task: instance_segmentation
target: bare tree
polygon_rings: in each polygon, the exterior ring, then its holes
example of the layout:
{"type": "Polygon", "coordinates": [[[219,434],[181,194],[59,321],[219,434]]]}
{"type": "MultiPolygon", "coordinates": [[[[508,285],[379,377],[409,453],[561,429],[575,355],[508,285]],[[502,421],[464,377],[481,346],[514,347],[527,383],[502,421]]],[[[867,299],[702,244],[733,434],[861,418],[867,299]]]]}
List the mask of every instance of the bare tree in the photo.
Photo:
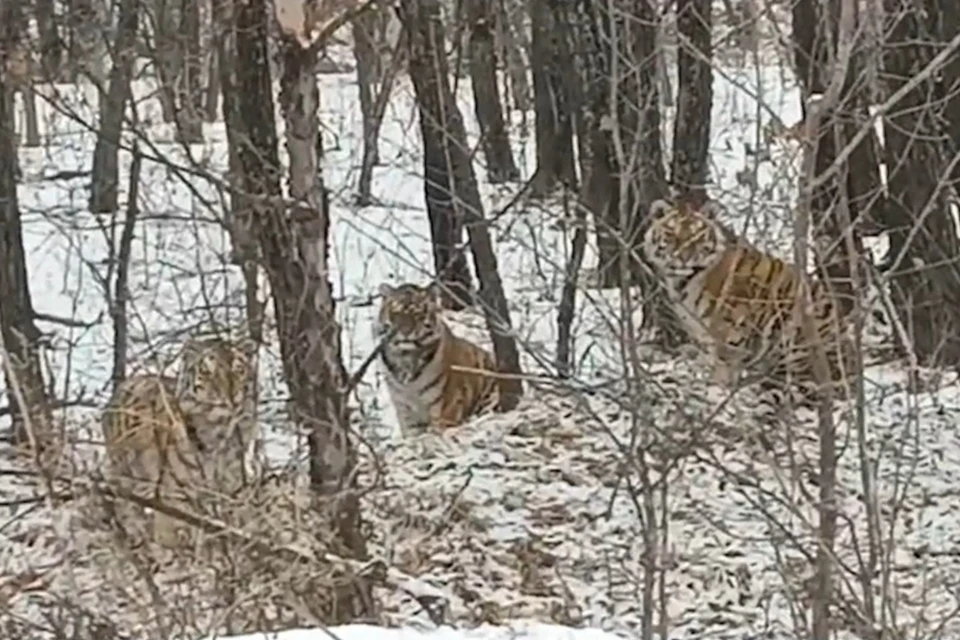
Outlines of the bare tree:
{"type": "Polygon", "coordinates": [[[16,22],[11,12],[18,8],[12,3],[4,3],[0,8],[0,231],[0,300],[0,331],[2,335],[4,370],[9,392],[7,396],[14,424],[14,440],[19,444],[37,445],[34,453],[38,454],[52,442],[52,414],[44,385],[39,353],[42,336],[35,323],[35,315],[28,281],[17,192],[17,147],[14,132],[14,107],[9,86],[8,61],[17,44],[16,22]]]}
{"type": "Polygon", "coordinates": [[[218,84],[223,95],[222,109],[227,141],[229,170],[226,178],[231,190],[225,217],[231,240],[231,261],[242,269],[245,286],[245,313],[248,330],[253,341],[258,344],[263,342],[263,304],[260,300],[258,279],[260,254],[253,226],[253,217],[256,212],[251,199],[245,196],[243,170],[239,161],[240,148],[249,141],[244,133],[245,123],[240,100],[237,94],[240,89],[237,74],[235,20],[233,14],[234,7],[233,0],[213,0],[212,11],[212,21],[217,44],[216,49],[218,84]]]}
{"type": "Polygon", "coordinates": [[[198,143],[203,141],[202,123],[203,103],[203,93],[202,78],[203,72],[200,31],[200,2],[196,0],[181,0],[179,30],[176,42],[179,49],[180,70],[182,75],[175,84],[177,97],[177,136],[183,143],[198,143]]]}
{"type": "MultiPolygon", "coordinates": [[[[448,66],[444,52],[445,35],[436,0],[429,0],[424,4],[401,5],[408,50],[409,73],[416,91],[420,126],[424,147],[424,189],[432,239],[436,277],[442,284],[443,302],[448,308],[462,309],[472,301],[472,281],[462,240],[464,220],[472,203],[464,197],[467,186],[463,182],[466,172],[473,173],[464,137],[451,139],[455,105],[447,103],[453,100],[448,78],[448,66]],[[425,17],[430,21],[423,25],[418,21],[410,21],[411,16],[425,17]]],[[[459,110],[454,116],[459,119],[459,110]]]]}
{"type": "Polygon", "coordinates": [[[104,103],[99,115],[100,119],[97,140],[93,158],[91,190],[89,202],[90,210],[95,213],[109,213],[117,211],[119,174],[118,159],[120,141],[126,106],[131,97],[131,80],[136,52],[138,9],[138,0],[121,0],[119,22],[114,50],[114,56],[109,85],[104,103]]]}
{"type": "Polygon", "coordinates": [[[574,107],[564,76],[565,69],[568,73],[574,69],[567,29],[569,7],[565,3],[553,2],[546,0],[530,0],[532,31],[532,67],[536,124],[537,168],[532,187],[534,195],[545,196],[554,188],[558,181],[572,188],[577,184],[573,147],[573,115],[574,107]]]}
{"type": "Polygon", "coordinates": [[[35,0],[35,15],[39,36],[39,43],[42,77],[48,80],[57,80],[62,72],[64,45],[63,40],[59,32],[55,12],[55,0],[35,0]]]}
{"type": "MultiPolygon", "coordinates": [[[[281,22],[283,29],[281,48],[283,72],[281,80],[281,106],[286,122],[286,135],[290,164],[289,190],[293,203],[288,208],[280,202],[280,174],[271,80],[267,58],[268,17],[266,0],[254,0],[234,4],[234,64],[247,72],[234,74],[238,83],[233,92],[224,94],[225,109],[235,109],[243,126],[237,150],[237,162],[243,195],[252,211],[255,230],[272,293],[280,343],[284,377],[290,389],[293,419],[309,436],[311,485],[325,506],[339,539],[357,558],[366,556],[365,542],[360,531],[359,499],[355,489],[355,454],[348,436],[349,416],[346,400],[345,373],[340,359],[339,328],[335,318],[331,288],[327,278],[328,204],[318,169],[317,147],[318,127],[317,110],[319,97],[315,69],[317,56],[316,45],[304,46],[298,35],[303,24],[281,22]]],[[[361,613],[365,600],[350,598],[345,592],[339,601],[343,619],[352,619],[361,613]]],[[[277,2],[278,18],[286,7],[277,2]]]]}
{"type": "Polygon", "coordinates": [[[381,51],[387,40],[378,41],[377,37],[381,24],[390,18],[384,7],[377,5],[373,9],[365,12],[353,20],[354,52],[358,78],[358,87],[363,119],[363,151],[360,175],[358,179],[358,201],[363,207],[371,203],[372,196],[371,192],[374,167],[380,163],[379,148],[379,132],[394,82],[406,57],[406,44],[399,38],[387,64],[381,51]]]}
{"type": "MultiPolygon", "coordinates": [[[[936,73],[929,73],[897,103],[885,122],[889,190],[895,195],[886,219],[890,232],[890,252],[886,261],[903,325],[911,330],[912,347],[921,362],[955,367],[960,365],[960,272],[957,267],[960,250],[956,228],[949,210],[947,186],[954,160],[945,156],[949,147],[940,127],[947,103],[940,90],[936,73]]],[[[889,23],[885,30],[889,35],[882,61],[890,93],[901,90],[943,50],[937,43],[939,3],[933,0],[915,3],[888,0],[884,3],[889,23]]]]}
{"type": "MultiPolygon", "coordinates": [[[[495,36],[502,54],[509,82],[513,108],[521,112],[526,124],[526,114],[532,107],[531,86],[526,72],[530,66],[528,62],[530,55],[529,40],[524,22],[527,14],[522,0],[503,0],[495,3],[497,14],[495,22],[495,36]]],[[[505,98],[504,103],[510,103],[505,98]]]]}
{"type": "Polygon", "coordinates": [[[659,18],[650,0],[625,0],[609,5],[599,2],[583,3],[578,19],[581,29],[581,63],[584,67],[585,133],[589,140],[590,174],[586,179],[583,201],[596,219],[600,285],[609,288],[632,282],[640,283],[644,290],[644,327],[657,330],[664,345],[675,345],[685,341],[685,335],[662,291],[638,258],[642,258],[642,232],[651,202],[668,195],[660,134],[660,107],[655,48],[659,18]],[[615,108],[611,110],[611,99],[615,100],[615,108]]]}
{"type": "MultiPolygon", "coordinates": [[[[482,204],[466,140],[466,132],[460,112],[451,90],[444,48],[444,32],[438,0],[402,0],[400,8],[410,47],[410,72],[417,102],[424,149],[425,186],[428,211],[433,212],[435,208],[450,218],[465,220],[480,286],[479,296],[501,371],[511,376],[500,379],[501,409],[508,410],[515,406],[522,392],[522,385],[518,377],[520,371],[519,354],[515,338],[511,333],[510,317],[496,258],[484,218],[482,204]]],[[[437,274],[442,278],[439,264],[437,274]]]]}
{"type": "Polygon", "coordinates": [[[487,163],[488,181],[493,184],[519,180],[520,174],[512,153],[497,82],[497,63],[492,26],[495,19],[493,0],[467,0],[467,17],[469,25],[469,67],[473,89],[475,112],[480,126],[482,146],[487,163]]]}
{"type": "Polygon", "coordinates": [[[673,133],[672,182],[682,194],[694,189],[701,189],[706,182],[708,174],[708,157],[712,103],[712,89],[711,0],[678,0],[676,7],[679,43],[678,58],[678,101],[673,133]]]}

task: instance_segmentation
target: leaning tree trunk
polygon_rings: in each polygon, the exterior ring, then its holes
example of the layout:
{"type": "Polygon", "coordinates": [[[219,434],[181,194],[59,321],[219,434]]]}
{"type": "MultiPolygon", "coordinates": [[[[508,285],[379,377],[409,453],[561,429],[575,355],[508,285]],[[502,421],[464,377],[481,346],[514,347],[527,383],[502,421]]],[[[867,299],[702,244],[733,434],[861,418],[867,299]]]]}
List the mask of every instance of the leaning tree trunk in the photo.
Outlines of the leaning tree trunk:
{"type": "MultiPolygon", "coordinates": [[[[236,61],[238,86],[234,95],[225,94],[223,100],[236,99],[246,143],[237,148],[237,161],[242,175],[244,195],[250,197],[255,229],[272,292],[285,379],[291,392],[293,419],[309,435],[311,487],[328,507],[333,529],[343,545],[358,557],[365,557],[365,543],[360,530],[359,500],[354,483],[355,454],[348,436],[349,418],[345,395],[345,373],[340,360],[339,327],[335,319],[331,287],[327,277],[328,207],[318,168],[317,143],[319,123],[317,119],[316,48],[303,49],[294,37],[285,33],[281,42],[283,73],[281,80],[281,106],[285,119],[290,168],[289,192],[294,204],[287,209],[280,200],[279,164],[271,80],[267,58],[268,18],[266,0],[249,0],[234,5],[236,61]]],[[[336,621],[347,621],[363,614],[364,598],[350,598],[353,591],[337,594],[337,610],[331,613],[336,621]]]]}
{"type": "Polygon", "coordinates": [[[537,167],[532,186],[533,195],[543,197],[552,191],[558,181],[573,189],[577,185],[573,146],[573,106],[564,82],[564,70],[573,69],[573,61],[565,27],[568,8],[562,4],[545,0],[531,0],[532,43],[531,50],[535,111],[535,130],[537,167]]]}
{"type": "Polygon", "coordinates": [[[35,454],[42,453],[55,443],[52,416],[44,385],[39,354],[41,335],[34,321],[34,312],[29,286],[17,194],[17,145],[14,131],[14,110],[8,75],[8,55],[20,34],[15,32],[15,21],[10,13],[15,7],[8,3],[0,8],[0,301],[0,329],[4,353],[0,358],[4,363],[8,403],[13,421],[15,444],[36,445],[35,454]]]}
{"type": "Polygon", "coordinates": [[[497,81],[497,68],[492,23],[495,19],[493,0],[467,0],[469,28],[469,69],[473,87],[475,111],[479,123],[489,182],[495,184],[519,180],[520,175],[512,153],[497,81]]]}
{"type": "Polygon", "coordinates": [[[118,160],[121,132],[126,104],[131,98],[131,80],[136,51],[138,0],[121,0],[120,14],[109,86],[100,115],[99,130],[93,158],[91,190],[89,206],[92,213],[110,213],[117,211],[119,177],[118,160]]]}
{"type": "Polygon", "coordinates": [[[410,46],[409,71],[417,101],[424,151],[425,185],[428,210],[442,205],[444,215],[465,220],[480,286],[479,296],[501,371],[512,375],[500,379],[501,409],[508,410],[515,406],[522,392],[519,357],[516,341],[512,333],[509,313],[496,258],[484,218],[483,208],[467,143],[465,127],[451,89],[444,49],[444,33],[438,0],[402,0],[400,7],[410,46]]]}
{"type": "Polygon", "coordinates": [[[678,101],[673,134],[672,182],[682,195],[694,191],[703,191],[708,175],[708,156],[712,102],[711,0],[677,0],[677,30],[679,38],[678,66],[678,101]]]}
{"type": "MultiPolygon", "coordinates": [[[[944,153],[948,145],[941,135],[944,102],[937,89],[937,78],[935,73],[923,81],[895,106],[885,123],[889,192],[897,196],[890,206],[890,255],[887,266],[900,316],[910,335],[913,349],[921,363],[957,367],[960,363],[960,252],[955,225],[949,210],[948,193],[942,178],[949,165],[944,153]]],[[[929,63],[941,46],[935,37],[937,9],[935,1],[884,0],[889,23],[884,31],[889,34],[883,60],[890,92],[898,90],[929,63]]]]}

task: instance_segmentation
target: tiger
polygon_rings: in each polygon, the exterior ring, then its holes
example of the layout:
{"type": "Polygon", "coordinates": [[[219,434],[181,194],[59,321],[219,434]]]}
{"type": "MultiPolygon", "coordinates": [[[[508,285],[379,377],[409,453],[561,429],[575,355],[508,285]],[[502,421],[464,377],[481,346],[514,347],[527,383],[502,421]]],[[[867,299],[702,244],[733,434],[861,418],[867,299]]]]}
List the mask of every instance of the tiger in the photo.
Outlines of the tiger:
{"type": "Polygon", "coordinates": [[[659,199],[650,206],[649,224],[643,235],[642,248],[644,256],[664,282],[673,307],[690,338],[711,354],[716,382],[732,386],[744,370],[761,376],[765,387],[785,391],[788,380],[799,387],[803,401],[811,400],[822,384],[832,385],[842,382],[851,370],[851,337],[846,333],[845,312],[821,280],[805,274],[793,265],[763,251],[732,234],[716,218],[711,200],[697,207],[685,201],[674,204],[659,199]],[[817,379],[815,364],[819,350],[812,348],[819,341],[828,365],[828,379],[817,379]],[[808,320],[812,320],[815,341],[807,340],[808,320]]]}
{"type": "MultiPolygon", "coordinates": [[[[213,494],[232,494],[246,484],[246,457],[255,436],[254,396],[251,389],[253,370],[250,345],[239,346],[218,338],[189,338],[183,346],[177,377],[143,374],[127,377],[117,385],[101,417],[111,474],[116,480],[130,484],[143,497],[153,496],[178,507],[195,506],[197,498],[213,494]]],[[[153,533],[156,541],[168,546],[182,541],[182,526],[161,514],[154,514],[153,533]]]]}
{"type": "Polygon", "coordinates": [[[432,284],[422,287],[407,282],[395,287],[385,283],[378,288],[381,299],[375,330],[382,344],[379,357],[401,432],[406,435],[420,433],[429,428],[444,429],[461,425],[470,418],[493,412],[499,404],[500,394],[495,373],[498,369],[495,357],[487,350],[454,334],[443,320],[438,287],[432,284]]]}
{"type": "MultiPolygon", "coordinates": [[[[176,398],[176,379],[152,374],[140,374],[125,378],[117,384],[101,416],[101,424],[108,456],[110,475],[115,481],[142,498],[157,499],[177,507],[189,506],[183,488],[189,486],[198,473],[196,438],[176,398]]],[[[172,546],[179,542],[185,529],[175,520],[157,511],[153,516],[153,536],[161,545],[172,546]]]]}
{"type": "Polygon", "coordinates": [[[181,353],[181,363],[176,382],[176,395],[181,407],[189,422],[198,448],[207,464],[203,467],[217,488],[228,493],[234,492],[247,482],[245,461],[257,434],[257,425],[255,417],[255,367],[256,345],[251,339],[235,342],[215,336],[204,338],[192,337],[185,341],[181,353]]]}

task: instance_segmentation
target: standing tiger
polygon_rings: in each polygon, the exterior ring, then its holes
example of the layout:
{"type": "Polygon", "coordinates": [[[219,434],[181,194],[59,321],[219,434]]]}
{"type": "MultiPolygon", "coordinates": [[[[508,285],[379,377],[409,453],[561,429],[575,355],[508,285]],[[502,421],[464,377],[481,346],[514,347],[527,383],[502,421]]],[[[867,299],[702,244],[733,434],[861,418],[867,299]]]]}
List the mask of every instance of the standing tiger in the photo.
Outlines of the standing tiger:
{"type": "Polygon", "coordinates": [[[783,384],[788,377],[809,391],[814,382],[815,341],[808,340],[807,320],[811,320],[815,338],[823,347],[829,369],[829,382],[838,382],[849,370],[850,340],[844,328],[842,311],[828,289],[822,282],[799,271],[795,266],[763,252],[726,232],[715,218],[710,202],[698,208],[688,203],[671,204],[659,199],[651,205],[649,226],[643,237],[643,253],[665,282],[673,305],[690,337],[712,353],[719,379],[731,385],[741,371],[772,375],[772,383],[783,384]]]}
{"type": "Polygon", "coordinates": [[[377,333],[384,342],[380,356],[388,388],[402,432],[406,434],[422,431],[428,427],[445,428],[460,425],[471,417],[490,412],[499,404],[499,389],[495,375],[483,374],[497,371],[495,358],[490,352],[454,334],[442,319],[438,291],[434,285],[422,287],[412,284],[402,284],[396,287],[383,283],[379,289],[382,300],[378,316],[377,333]]]}
{"type": "MultiPolygon", "coordinates": [[[[111,476],[141,497],[159,499],[176,507],[188,509],[199,488],[216,493],[233,493],[245,482],[245,458],[255,435],[255,424],[253,409],[251,348],[247,345],[237,346],[219,338],[193,339],[184,344],[179,373],[176,379],[156,375],[144,374],[128,377],[117,385],[101,417],[111,476]]],[[[182,526],[174,519],[156,512],[153,523],[154,538],[168,547],[178,543],[182,526]]]]}

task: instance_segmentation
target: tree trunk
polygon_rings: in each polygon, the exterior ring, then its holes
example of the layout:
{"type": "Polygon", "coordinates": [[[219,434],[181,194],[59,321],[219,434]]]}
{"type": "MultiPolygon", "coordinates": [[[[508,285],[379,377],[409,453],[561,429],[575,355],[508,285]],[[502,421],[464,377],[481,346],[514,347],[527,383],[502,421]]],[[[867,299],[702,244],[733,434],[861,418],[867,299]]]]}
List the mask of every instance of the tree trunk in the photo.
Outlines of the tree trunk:
{"type": "Polygon", "coordinates": [[[585,96],[588,104],[585,120],[590,138],[591,175],[585,200],[596,218],[600,285],[604,288],[621,287],[623,275],[642,287],[644,301],[643,328],[656,330],[664,346],[675,346],[687,340],[681,326],[659,285],[635,258],[642,255],[642,233],[651,202],[668,195],[660,136],[660,107],[655,46],[659,20],[653,6],[646,0],[621,0],[612,7],[619,13],[610,21],[607,5],[595,4],[581,14],[583,48],[587,53],[581,61],[587,68],[585,96]],[[604,123],[610,110],[609,101],[615,93],[618,133],[604,123]],[[616,52],[610,47],[613,40],[620,44],[616,52]],[[625,261],[629,265],[626,275],[621,267],[625,261]],[[622,176],[629,176],[625,185],[622,176]]]}
{"type": "Polygon", "coordinates": [[[564,70],[573,69],[573,62],[565,28],[567,11],[563,5],[545,0],[530,0],[532,30],[532,58],[537,158],[537,168],[532,187],[532,194],[539,197],[545,196],[552,191],[558,181],[575,190],[577,184],[573,148],[573,130],[572,105],[564,83],[564,70]]]}
{"type": "Polygon", "coordinates": [[[452,123],[449,119],[455,114],[459,118],[455,105],[448,104],[452,94],[449,84],[444,32],[436,0],[415,1],[400,5],[407,34],[409,73],[417,93],[418,112],[424,148],[424,190],[431,231],[436,278],[440,282],[444,306],[457,310],[465,308],[472,300],[472,281],[462,243],[465,211],[473,206],[463,197],[467,186],[461,183],[461,174],[468,170],[460,163],[465,162],[472,172],[464,135],[461,147],[450,141],[452,123]],[[428,16],[429,22],[410,21],[410,16],[428,16]]]}
{"type": "MultiPolygon", "coordinates": [[[[251,195],[255,229],[272,292],[285,379],[291,394],[294,421],[309,434],[311,486],[330,514],[332,525],[342,544],[360,559],[367,553],[360,529],[359,501],[354,483],[355,454],[348,437],[349,417],[345,397],[345,374],[340,360],[339,327],[336,322],[330,284],[327,279],[328,210],[316,153],[319,123],[317,119],[316,49],[303,50],[294,38],[284,34],[281,44],[283,67],[280,101],[286,122],[287,145],[290,161],[289,195],[296,202],[289,211],[280,201],[279,165],[271,79],[267,59],[268,14],[265,0],[248,0],[234,6],[235,34],[236,93],[224,95],[224,101],[235,98],[246,142],[237,149],[238,165],[242,171],[243,193],[251,195]]],[[[332,623],[343,623],[364,614],[365,600],[338,593],[332,623]]]]}
{"type": "Polygon", "coordinates": [[[136,51],[138,0],[121,0],[119,22],[114,50],[114,61],[104,107],[100,113],[99,129],[93,160],[91,190],[89,206],[92,213],[111,213],[116,211],[118,206],[118,183],[119,179],[118,158],[120,139],[126,104],[131,96],[130,84],[136,51]]]}
{"type": "Polygon", "coordinates": [[[258,344],[263,343],[263,318],[264,306],[259,297],[259,249],[253,226],[254,209],[251,199],[245,196],[243,170],[239,158],[240,149],[245,139],[245,124],[240,99],[237,94],[239,90],[239,81],[237,77],[235,20],[233,14],[233,0],[212,0],[212,22],[215,35],[218,81],[223,97],[221,102],[228,149],[228,167],[227,181],[231,189],[229,207],[225,215],[231,240],[231,262],[241,268],[245,285],[245,315],[251,339],[258,344]]]}
{"type": "MultiPolygon", "coordinates": [[[[955,225],[949,210],[948,195],[941,177],[949,164],[944,155],[946,142],[941,134],[944,101],[938,98],[935,76],[923,81],[900,102],[886,120],[885,125],[889,191],[897,196],[890,204],[890,253],[887,263],[899,314],[910,335],[918,360],[929,365],[957,367],[960,363],[960,275],[957,265],[960,256],[955,225]]],[[[892,94],[928,64],[941,46],[935,38],[937,9],[934,0],[917,3],[898,0],[886,0],[888,44],[884,57],[884,69],[892,94]]]]}
{"type": "Polygon", "coordinates": [[[514,160],[500,100],[496,74],[497,70],[492,24],[495,18],[493,0],[467,0],[468,21],[470,26],[469,45],[469,64],[474,97],[475,112],[480,126],[482,146],[487,163],[488,180],[492,185],[519,180],[520,173],[514,160]]]}
{"type": "Polygon", "coordinates": [[[58,31],[55,13],[55,0],[36,0],[35,13],[39,35],[39,44],[42,75],[43,79],[49,82],[57,80],[62,72],[63,48],[63,41],[58,31]]]}
{"type": "Polygon", "coordinates": [[[177,30],[178,19],[172,3],[177,0],[156,0],[154,4],[153,49],[153,60],[159,84],[159,100],[161,104],[164,121],[177,123],[177,93],[176,86],[182,70],[183,63],[180,55],[181,49],[178,43],[177,30]]]}
{"type": "Polygon", "coordinates": [[[200,40],[200,15],[199,0],[181,0],[180,13],[180,25],[176,41],[180,52],[178,57],[181,62],[181,76],[176,84],[177,102],[177,130],[179,141],[190,144],[202,143],[203,139],[202,125],[203,99],[202,77],[203,73],[200,40]]]}
{"type": "Polygon", "coordinates": [[[533,108],[530,83],[527,76],[527,70],[530,66],[528,62],[530,49],[524,23],[525,13],[523,3],[518,0],[500,0],[496,24],[504,55],[504,64],[510,85],[513,108],[523,113],[525,122],[526,112],[533,108]]]}
{"type": "MultiPolygon", "coordinates": [[[[443,46],[444,36],[438,0],[402,0],[400,7],[410,46],[410,74],[414,87],[424,148],[425,185],[428,210],[437,207],[445,217],[465,220],[480,286],[479,296],[500,368],[504,373],[518,375],[520,371],[519,355],[515,338],[512,334],[508,307],[484,215],[470,154],[466,142],[466,133],[462,118],[452,93],[443,46]]],[[[500,379],[501,409],[508,410],[515,406],[522,392],[522,385],[518,377],[500,379]]]]}
{"type": "Polygon", "coordinates": [[[711,0],[677,0],[677,29],[680,39],[678,58],[678,101],[673,134],[672,182],[682,195],[694,190],[703,190],[708,176],[708,157],[712,103],[711,0]]]}
{"type": "Polygon", "coordinates": [[[40,143],[39,129],[34,86],[36,65],[32,51],[32,44],[28,37],[29,18],[22,0],[8,0],[10,4],[10,19],[14,20],[16,40],[10,43],[10,48],[7,53],[6,66],[8,77],[7,88],[12,97],[18,92],[22,95],[25,117],[23,147],[38,147],[40,143]]]}
{"type": "MultiPolygon", "coordinates": [[[[960,155],[960,53],[955,51],[946,64],[943,74],[941,91],[943,95],[948,97],[944,115],[947,121],[952,153],[960,155]]],[[[939,16],[938,24],[940,28],[939,37],[941,42],[951,42],[960,32],[960,4],[951,0],[938,0],[936,6],[939,16]]],[[[960,192],[960,163],[951,172],[951,180],[954,190],[960,192]]]]}
{"type": "Polygon", "coordinates": [[[379,17],[375,11],[369,10],[353,20],[352,27],[359,97],[362,113],[363,139],[363,163],[374,166],[380,163],[377,127],[374,117],[374,109],[377,87],[383,74],[383,66],[375,41],[376,23],[379,17]]]}
{"type": "Polygon", "coordinates": [[[19,38],[13,13],[19,8],[10,2],[0,6],[0,300],[0,332],[2,336],[4,355],[7,396],[13,422],[15,444],[37,444],[36,454],[42,453],[55,443],[49,400],[44,386],[39,353],[41,334],[34,321],[34,312],[29,286],[17,194],[17,147],[14,131],[13,94],[9,85],[7,57],[19,38]]]}

